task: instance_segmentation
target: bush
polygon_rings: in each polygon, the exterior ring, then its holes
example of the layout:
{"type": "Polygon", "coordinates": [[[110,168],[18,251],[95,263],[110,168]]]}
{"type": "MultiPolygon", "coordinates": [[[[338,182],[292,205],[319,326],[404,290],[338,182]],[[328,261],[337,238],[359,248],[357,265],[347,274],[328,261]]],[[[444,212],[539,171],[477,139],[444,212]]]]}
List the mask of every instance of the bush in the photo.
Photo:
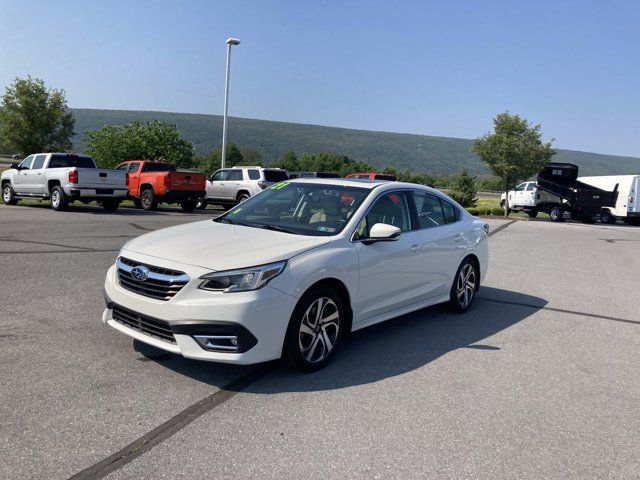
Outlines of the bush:
{"type": "Polygon", "coordinates": [[[477,192],[476,177],[469,175],[466,167],[463,167],[459,176],[454,179],[451,185],[451,189],[449,192],[449,196],[464,207],[475,207],[478,200],[476,196],[477,192]]]}

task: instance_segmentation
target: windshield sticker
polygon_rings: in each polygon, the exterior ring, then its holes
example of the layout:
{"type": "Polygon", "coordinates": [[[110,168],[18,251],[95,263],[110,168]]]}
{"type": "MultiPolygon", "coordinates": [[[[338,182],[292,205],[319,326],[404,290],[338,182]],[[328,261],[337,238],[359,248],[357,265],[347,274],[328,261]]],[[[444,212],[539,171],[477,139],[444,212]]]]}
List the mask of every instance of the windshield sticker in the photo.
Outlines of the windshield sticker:
{"type": "Polygon", "coordinates": [[[235,214],[239,213],[242,209],[243,208],[237,208],[237,209],[229,213],[234,214],[235,214]]]}
{"type": "Polygon", "coordinates": [[[317,226],[317,231],[332,233],[336,231],[336,228],[332,227],[320,226],[318,228],[317,226]]]}
{"type": "Polygon", "coordinates": [[[285,181],[282,181],[270,187],[270,189],[275,189],[275,190],[283,188],[288,185],[289,185],[289,182],[285,181]]]}

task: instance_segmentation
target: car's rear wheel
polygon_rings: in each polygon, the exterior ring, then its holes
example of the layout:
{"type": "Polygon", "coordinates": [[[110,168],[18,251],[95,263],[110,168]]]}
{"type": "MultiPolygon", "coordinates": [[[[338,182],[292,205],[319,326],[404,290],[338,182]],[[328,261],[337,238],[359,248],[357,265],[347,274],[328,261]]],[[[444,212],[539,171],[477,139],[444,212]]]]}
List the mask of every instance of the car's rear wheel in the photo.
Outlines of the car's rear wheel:
{"type": "Polygon", "coordinates": [[[324,367],[333,357],[342,337],[345,324],[345,309],[340,297],[335,291],[329,288],[322,287],[311,291],[304,295],[298,303],[292,315],[285,340],[283,351],[283,357],[291,367],[305,371],[313,371],[324,367]]]}
{"type": "Polygon", "coordinates": [[[530,218],[536,218],[538,215],[538,210],[536,209],[531,209],[533,210],[528,210],[527,213],[530,218]]]}
{"type": "Polygon", "coordinates": [[[11,183],[6,182],[2,189],[3,200],[5,204],[10,205],[15,205],[18,203],[18,199],[15,196],[13,189],[10,184],[11,183]]]}
{"type": "Polygon", "coordinates": [[[459,267],[454,278],[454,282],[451,289],[449,303],[453,310],[460,313],[466,312],[471,306],[475,298],[478,289],[480,277],[476,263],[469,258],[466,258],[459,267]]]}
{"type": "Polygon", "coordinates": [[[52,208],[56,211],[61,211],[66,209],[68,205],[68,199],[61,186],[54,186],[51,191],[51,202],[52,208]]]}
{"type": "Polygon", "coordinates": [[[237,204],[239,204],[247,200],[251,196],[247,193],[243,193],[245,192],[241,193],[237,196],[237,204]]]}
{"type": "Polygon", "coordinates": [[[143,209],[148,211],[156,209],[158,203],[154,191],[150,188],[143,190],[140,200],[143,209]]]}
{"type": "Polygon", "coordinates": [[[207,208],[207,200],[205,199],[201,199],[196,202],[196,208],[199,210],[203,210],[207,208]]]}
{"type": "Polygon", "coordinates": [[[564,221],[563,213],[561,208],[556,206],[555,206],[553,207],[552,207],[549,213],[550,219],[551,221],[556,222],[560,222],[564,221]]]}
{"type": "Polygon", "coordinates": [[[615,224],[616,222],[616,217],[608,210],[603,210],[601,213],[601,222],[604,224],[615,224]]]}

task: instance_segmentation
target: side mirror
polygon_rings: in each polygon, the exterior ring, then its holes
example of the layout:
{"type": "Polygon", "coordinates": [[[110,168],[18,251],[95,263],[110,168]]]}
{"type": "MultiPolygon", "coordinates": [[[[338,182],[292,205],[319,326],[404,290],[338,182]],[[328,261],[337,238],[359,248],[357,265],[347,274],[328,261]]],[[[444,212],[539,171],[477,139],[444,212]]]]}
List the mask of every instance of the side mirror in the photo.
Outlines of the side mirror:
{"type": "Polygon", "coordinates": [[[11,164],[11,169],[13,169],[20,170],[19,165],[19,163],[15,162],[11,164]]]}
{"type": "Polygon", "coordinates": [[[366,240],[371,243],[381,241],[397,241],[401,234],[401,229],[395,226],[383,223],[377,223],[371,228],[369,238],[366,240]]]}

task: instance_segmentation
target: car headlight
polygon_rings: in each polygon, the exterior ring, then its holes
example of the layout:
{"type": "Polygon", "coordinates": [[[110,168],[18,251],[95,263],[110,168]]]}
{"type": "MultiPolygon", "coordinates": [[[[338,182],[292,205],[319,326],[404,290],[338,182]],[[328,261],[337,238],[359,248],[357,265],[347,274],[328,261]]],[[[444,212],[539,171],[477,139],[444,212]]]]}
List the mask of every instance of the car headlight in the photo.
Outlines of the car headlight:
{"type": "Polygon", "coordinates": [[[205,275],[199,278],[204,281],[199,286],[200,289],[212,291],[231,292],[238,292],[254,290],[261,288],[283,271],[286,265],[286,261],[282,261],[265,265],[241,269],[216,272],[205,275]]]}

